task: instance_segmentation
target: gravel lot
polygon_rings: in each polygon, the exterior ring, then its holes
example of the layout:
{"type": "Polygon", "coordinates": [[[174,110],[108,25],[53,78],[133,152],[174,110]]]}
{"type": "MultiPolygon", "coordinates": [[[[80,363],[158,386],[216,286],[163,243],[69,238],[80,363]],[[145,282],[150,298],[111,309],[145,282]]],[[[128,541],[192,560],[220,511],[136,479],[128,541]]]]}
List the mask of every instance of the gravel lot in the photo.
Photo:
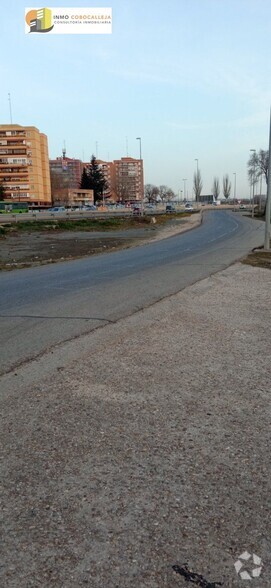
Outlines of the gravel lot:
{"type": "Polygon", "coordinates": [[[201,222],[201,213],[194,213],[193,215],[179,218],[175,217],[171,219],[170,215],[165,225],[153,224],[120,230],[94,231],[66,230],[30,231],[16,231],[16,225],[13,232],[0,239],[0,270],[11,270],[68,260],[135,246],[151,241],[160,240],[195,227],[201,222]]]}
{"type": "Polygon", "coordinates": [[[270,473],[270,298],[271,274],[269,270],[237,264],[147,309],[59,347],[1,379],[2,426],[2,528],[4,532],[0,573],[0,586],[6,588],[55,587],[75,588],[88,585],[94,588],[175,588],[195,585],[205,588],[248,586],[269,588],[271,584],[270,473]],[[244,550],[262,557],[263,567],[260,577],[247,582],[237,576],[233,564],[244,550]]]}

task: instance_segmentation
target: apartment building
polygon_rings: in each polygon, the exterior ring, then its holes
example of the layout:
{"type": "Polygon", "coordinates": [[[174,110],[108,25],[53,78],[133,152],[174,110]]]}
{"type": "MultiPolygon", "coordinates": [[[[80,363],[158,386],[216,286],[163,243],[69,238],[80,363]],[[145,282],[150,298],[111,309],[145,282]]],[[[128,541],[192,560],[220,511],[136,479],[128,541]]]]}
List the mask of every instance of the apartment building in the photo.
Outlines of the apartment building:
{"type": "Polygon", "coordinates": [[[55,159],[50,159],[49,163],[50,169],[51,174],[57,174],[57,175],[69,189],[76,189],[80,187],[81,178],[84,166],[81,160],[73,158],[66,157],[65,151],[63,149],[63,156],[55,159]]]}
{"type": "Polygon", "coordinates": [[[102,172],[107,184],[107,187],[104,193],[104,198],[112,200],[116,200],[117,198],[115,191],[114,180],[114,167],[113,162],[108,162],[101,160],[97,159],[97,162],[102,172]]]}
{"type": "Polygon", "coordinates": [[[143,160],[131,158],[132,157],[124,157],[119,160],[113,160],[114,180],[114,189],[117,196],[117,200],[125,202],[126,201],[139,201],[143,198],[144,194],[143,160]]]}
{"type": "Polygon", "coordinates": [[[26,202],[33,206],[50,206],[51,202],[51,191],[49,167],[48,144],[46,135],[42,133],[34,126],[22,126],[14,124],[0,125],[0,183],[2,183],[5,191],[5,201],[11,202],[26,202]]]}

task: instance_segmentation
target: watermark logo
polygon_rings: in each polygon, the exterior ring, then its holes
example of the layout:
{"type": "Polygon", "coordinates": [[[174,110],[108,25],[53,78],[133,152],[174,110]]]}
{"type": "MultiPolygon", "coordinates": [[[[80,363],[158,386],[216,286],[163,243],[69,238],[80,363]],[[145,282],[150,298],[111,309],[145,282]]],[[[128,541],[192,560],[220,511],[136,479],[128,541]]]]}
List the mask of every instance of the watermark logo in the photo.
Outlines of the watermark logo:
{"type": "Polygon", "coordinates": [[[255,554],[251,554],[247,551],[244,551],[238,558],[234,565],[237,575],[243,580],[251,580],[255,578],[259,578],[261,574],[262,570],[262,561],[260,557],[255,554]]]}
{"type": "Polygon", "coordinates": [[[80,8],[62,7],[52,8],[25,8],[25,33],[73,34],[108,34],[112,33],[112,8],[85,8],[87,7],[80,8]]]}
{"type": "Polygon", "coordinates": [[[52,23],[52,13],[51,9],[47,8],[41,8],[39,9],[33,9],[28,11],[25,15],[25,20],[29,28],[27,32],[34,33],[46,33],[52,30],[54,26],[52,23]]]}

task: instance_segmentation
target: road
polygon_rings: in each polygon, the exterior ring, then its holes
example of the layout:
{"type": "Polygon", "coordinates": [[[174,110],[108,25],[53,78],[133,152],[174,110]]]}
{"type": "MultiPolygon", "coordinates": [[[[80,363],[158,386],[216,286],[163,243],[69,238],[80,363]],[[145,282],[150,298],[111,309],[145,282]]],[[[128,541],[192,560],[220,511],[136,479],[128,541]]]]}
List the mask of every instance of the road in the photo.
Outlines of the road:
{"type": "Polygon", "coordinates": [[[263,244],[264,223],[244,217],[240,214],[216,210],[204,214],[203,224],[193,231],[158,242],[145,245],[132,249],[36,268],[15,271],[0,274],[1,305],[0,324],[1,361],[0,366],[1,374],[30,359],[38,356],[53,346],[131,314],[204,278],[224,268],[241,257],[252,248],[263,244]]]}

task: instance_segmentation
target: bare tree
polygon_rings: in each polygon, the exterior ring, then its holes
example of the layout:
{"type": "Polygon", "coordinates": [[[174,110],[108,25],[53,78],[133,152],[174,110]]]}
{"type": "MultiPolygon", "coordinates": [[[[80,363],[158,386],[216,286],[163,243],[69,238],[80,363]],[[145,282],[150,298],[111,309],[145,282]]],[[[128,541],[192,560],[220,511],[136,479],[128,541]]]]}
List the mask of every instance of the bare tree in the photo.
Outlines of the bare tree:
{"type": "Polygon", "coordinates": [[[63,205],[68,203],[69,179],[67,175],[62,173],[55,170],[51,170],[50,173],[52,199],[52,204],[63,204],[63,205]]]}
{"type": "Polygon", "coordinates": [[[197,202],[199,201],[203,185],[201,177],[201,173],[199,169],[198,171],[194,173],[194,184],[193,188],[195,195],[196,200],[197,202]]]}
{"type": "Polygon", "coordinates": [[[215,199],[216,200],[217,200],[220,193],[219,177],[214,177],[213,185],[212,189],[213,195],[215,199]]]}
{"type": "Polygon", "coordinates": [[[166,185],[160,185],[159,188],[159,195],[163,203],[164,202],[165,202],[167,198],[168,188],[166,185]]]}
{"type": "Polygon", "coordinates": [[[227,173],[224,177],[223,175],[223,192],[224,198],[227,200],[229,198],[231,191],[231,182],[230,182],[228,174],[227,173]]]}
{"type": "Polygon", "coordinates": [[[157,197],[159,194],[159,188],[156,186],[152,184],[146,184],[144,189],[145,197],[150,203],[155,202],[156,202],[157,198],[157,197]]]}
{"type": "Polygon", "coordinates": [[[119,201],[124,202],[128,200],[129,200],[130,188],[130,183],[128,178],[124,176],[121,179],[118,183],[117,188],[117,197],[119,201]]]}
{"type": "Polygon", "coordinates": [[[175,198],[175,194],[171,188],[168,188],[166,194],[166,200],[167,202],[171,201],[175,198]]]}
{"type": "Polygon", "coordinates": [[[267,185],[268,177],[268,170],[269,156],[269,152],[261,149],[257,152],[253,152],[250,157],[248,163],[248,175],[250,184],[252,185],[257,183],[259,177],[263,174],[265,178],[267,185]]]}

